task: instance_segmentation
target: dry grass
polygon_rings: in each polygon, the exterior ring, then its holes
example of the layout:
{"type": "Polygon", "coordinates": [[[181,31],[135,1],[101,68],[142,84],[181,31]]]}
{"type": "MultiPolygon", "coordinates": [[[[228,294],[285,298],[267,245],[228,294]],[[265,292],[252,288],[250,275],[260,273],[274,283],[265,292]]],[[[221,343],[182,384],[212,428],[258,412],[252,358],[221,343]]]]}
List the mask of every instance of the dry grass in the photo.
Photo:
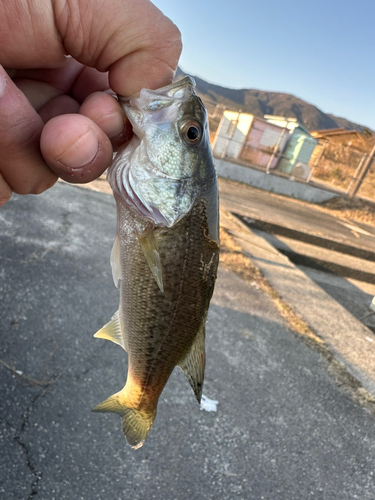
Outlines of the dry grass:
{"type": "Polygon", "coordinates": [[[324,203],[320,206],[330,211],[328,212],[337,217],[349,219],[371,225],[375,225],[375,204],[359,198],[354,198],[338,197],[340,198],[335,198],[324,203]]]}
{"type": "Polygon", "coordinates": [[[302,319],[297,316],[294,312],[281,298],[268,282],[261,272],[253,263],[250,259],[242,253],[242,249],[233,239],[225,229],[220,229],[220,236],[221,251],[220,260],[221,265],[227,269],[237,273],[246,281],[251,282],[256,282],[261,290],[267,294],[272,299],[283,318],[286,320],[289,326],[293,331],[311,339],[318,344],[324,343],[302,319]]]}
{"type": "Polygon", "coordinates": [[[37,380],[28,376],[24,375],[21,371],[15,369],[12,362],[9,364],[0,359],[0,365],[1,365],[12,373],[13,376],[20,385],[27,386],[36,386],[47,387],[57,382],[58,378],[54,377],[48,380],[44,378],[41,380],[37,380]]]}

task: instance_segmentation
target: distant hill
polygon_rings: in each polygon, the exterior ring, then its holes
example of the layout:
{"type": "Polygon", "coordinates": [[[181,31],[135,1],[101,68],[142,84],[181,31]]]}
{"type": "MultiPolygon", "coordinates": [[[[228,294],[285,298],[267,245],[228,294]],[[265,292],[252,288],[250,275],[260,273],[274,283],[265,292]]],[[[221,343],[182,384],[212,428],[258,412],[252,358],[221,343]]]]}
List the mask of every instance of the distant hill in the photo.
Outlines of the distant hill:
{"type": "MultiPolygon", "coordinates": [[[[212,115],[217,104],[221,104],[229,109],[235,110],[242,109],[243,112],[247,112],[261,117],[265,114],[279,115],[283,116],[294,117],[310,131],[343,127],[348,130],[355,130],[362,132],[367,128],[344,118],[337,117],[331,114],[326,114],[317,107],[290,94],[249,89],[231,89],[211,84],[200,78],[192,75],[195,80],[197,85],[197,92],[204,102],[210,115],[212,115]]],[[[179,67],[175,79],[179,79],[186,75],[179,67]]],[[[213,127],[210,122],[211,131],[213,127]]]]}

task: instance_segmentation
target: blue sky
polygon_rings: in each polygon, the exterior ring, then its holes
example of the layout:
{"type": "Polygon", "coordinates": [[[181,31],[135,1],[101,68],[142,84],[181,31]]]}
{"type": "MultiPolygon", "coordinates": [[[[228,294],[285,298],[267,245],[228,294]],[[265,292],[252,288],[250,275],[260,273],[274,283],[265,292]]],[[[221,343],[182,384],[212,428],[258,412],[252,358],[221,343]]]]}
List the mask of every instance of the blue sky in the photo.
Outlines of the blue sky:
{"type": "Polygon", "coordinates": [[[203,0],[196,2],[169,0],[154,0],[155,5],[174,21],[182,32],[184,48],[180,63],[183,70],[213,83],[232,88],[252,88],[293,94],[315,105],[325,112],[340,116],[369,127],[375,130],[375,2],[371,0],[364,1],[332,0],[309,2],[290,0],[260,0],[256,2],[237,0],[203,0]]]}

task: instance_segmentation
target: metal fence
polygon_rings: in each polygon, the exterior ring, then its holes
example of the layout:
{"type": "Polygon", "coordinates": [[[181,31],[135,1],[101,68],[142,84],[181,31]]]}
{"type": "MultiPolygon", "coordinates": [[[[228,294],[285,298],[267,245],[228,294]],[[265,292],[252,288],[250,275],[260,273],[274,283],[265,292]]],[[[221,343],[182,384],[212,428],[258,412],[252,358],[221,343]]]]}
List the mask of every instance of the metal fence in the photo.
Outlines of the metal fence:
{"type": "Polygon", "coordinates": [[[315,149],[309,163],[311,170],[310,180],[312,179],[323,182],[349,193],[351,188],[361,169],[368,155],[364,153],[346,146],[325,140],[319,143],[315,149]]]}
{"type": "Polygon", "coordinates": [[[359,188],[358,192],[358,196],[365,198],[367,198],[374,201],[375,199],[375,161],[373,160],[372,160],[368,171],[365,177],[364,178],[363,182],[359,188]]]}
{"type": "Polygon", "coordinates": [[[311,169],[310,180],[320,183],[324,183],[330,186],[343,191],[350,196],[360,196],[375,200],[375,165],[373,158],[375,150],[365,153],[351,147],[325,140],[319,143],[315,149],[309,163],[311,169]]]}

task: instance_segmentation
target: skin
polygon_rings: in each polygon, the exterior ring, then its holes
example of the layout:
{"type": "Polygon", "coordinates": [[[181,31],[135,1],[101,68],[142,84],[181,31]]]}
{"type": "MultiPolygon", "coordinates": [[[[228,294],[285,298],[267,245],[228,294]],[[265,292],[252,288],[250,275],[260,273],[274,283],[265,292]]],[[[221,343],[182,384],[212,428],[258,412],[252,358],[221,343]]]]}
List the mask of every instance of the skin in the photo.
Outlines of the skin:
{"type": "Polygon", "coordinates": [[[52,186],[59,177],[74,183],[89,182],[101,175],[111,162],[113,150],[131,138],[131,128],[112,92],[129,97],[143,88],[155,89],[167,85],[172,81],[182,47],[179,29],[148,0],[107,0],[103,9],[103,0],[0,0],[0,206],[10,199],[12,192],[20,194],[39,194],[52,186]]]}

